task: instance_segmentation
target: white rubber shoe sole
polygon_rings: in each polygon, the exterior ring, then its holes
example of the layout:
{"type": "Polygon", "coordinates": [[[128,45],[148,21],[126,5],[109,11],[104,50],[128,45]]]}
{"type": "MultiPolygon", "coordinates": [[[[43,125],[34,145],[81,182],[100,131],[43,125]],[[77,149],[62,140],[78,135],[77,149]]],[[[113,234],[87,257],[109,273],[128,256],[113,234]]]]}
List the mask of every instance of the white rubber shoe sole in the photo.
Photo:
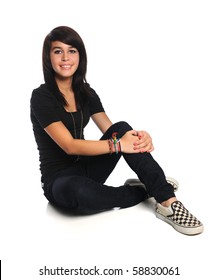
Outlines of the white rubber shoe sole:
{"type": "MultiPolygon", "coordinates": [[[[124,184],[124,185],[139,186],[145,187],[143,183],[138,179],[130,178],[132,179],[127,179],[125,183],[124,184]]],[[[167,182],[171,184],[173,187],[174,188],[174,192],[176,192],[178,190],[179,186],[179,185],[178,181],[171,177],[166,177],[167,182]]]]}

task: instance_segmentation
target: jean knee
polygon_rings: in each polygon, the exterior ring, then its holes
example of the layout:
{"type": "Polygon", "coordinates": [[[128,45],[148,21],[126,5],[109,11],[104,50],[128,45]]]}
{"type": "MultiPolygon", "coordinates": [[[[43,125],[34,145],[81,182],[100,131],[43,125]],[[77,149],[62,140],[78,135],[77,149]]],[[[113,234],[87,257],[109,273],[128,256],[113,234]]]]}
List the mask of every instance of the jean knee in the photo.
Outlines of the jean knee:
{"type": "Polygon", "coordinates": [[[53,184],[52,189],[52,195],[54,199],[55,202],[60,206],[69,208],[76,208],[77,206],[77,201],[75,193],[76,193],[77,188],[76,184],[73,184],[74,180],[73,180],[72,176],[68,176],[70,177],[63,177],[57,178],[53,184]]]}
{"type": "Polygon", "coordinates": [[[112,137],[111,136],[113,132],[117,132],[118,133],[118,137],[121,138],[127,131],[132,130],[132,128],[127,122],[123,121],[119,121],[119,122],[114,123],[107,131],[105,134],[106,138],[112,137]]]}

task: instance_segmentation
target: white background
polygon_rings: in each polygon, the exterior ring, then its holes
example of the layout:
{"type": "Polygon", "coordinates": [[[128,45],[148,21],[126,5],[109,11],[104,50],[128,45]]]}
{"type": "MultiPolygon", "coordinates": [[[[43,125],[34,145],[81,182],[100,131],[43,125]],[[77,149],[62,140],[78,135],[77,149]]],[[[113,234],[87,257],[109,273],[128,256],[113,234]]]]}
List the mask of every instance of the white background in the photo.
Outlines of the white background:
{"type": "MultiPolygon", "coordinates": [[[[217,96],[218,52],[218,12],[217,1],[173,1],[112,0],[108,1],[92,0],[68,1],[47,0],[42,3],[37,1],[8,1],[1,5],[1,42],[0,46],[1,64],[1,163],[0,216],[1,221],[0,240],[0,258],[2,262],[2,279],[38,280],[43,279],[96,279],[96,277],[54,276],[39,276],[39,269],[44,267],[91,268],[95,265],[101,268],[120,268],[131,271],[118,279],[155,279],[155,276],[132,276],[131,272],[134,266],[156,266],[179,267],[180,276],[156,276],[159,279],[180,279],[184,280],[202,278],[213,279],[216,274],[216,263],[212,253],[217,251],[217,154],[217,96]],[[153,200],[128,209],[81,217],[61,213],[51,207],[43,196],[40,186],[40,178],[38,156],[29,117],[29,101],[33,89],[43,83],[41,60],[42,44],[45,36],[55,27],[60,25],[67,25],[78,31],[85,43],[88,56],[88,81],[100,96],[106,111],[113,121],[126,120],[136,129],[147,130],[152,136],[155,147],[153,155],[163,168],[167,176],[175,177],[180,183],[178,196],[188,209],[204,223],[205,229],[204,233],[198,236],[191,237],[180,234],[155,217],[153,200]]],[[[122,159],[107,183],[118,187],[128,178],[135,176],[122,159]]],[[[86,139],[98,139],[100,134],[91,122],[86,132],[86,139]]],[[[102,276],[102,280],[119,278],[102,276]]]]}

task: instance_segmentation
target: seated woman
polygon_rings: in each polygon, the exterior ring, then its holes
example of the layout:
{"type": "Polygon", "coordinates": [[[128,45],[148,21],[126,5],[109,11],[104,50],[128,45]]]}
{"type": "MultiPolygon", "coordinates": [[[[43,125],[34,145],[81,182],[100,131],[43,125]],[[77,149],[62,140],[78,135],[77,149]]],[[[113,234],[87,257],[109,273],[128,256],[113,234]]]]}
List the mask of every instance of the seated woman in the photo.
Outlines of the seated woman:
{"type": "Polygon", "coordinates": [[[31,100],[31,118],[34,134],[40,157],[41,180],[46,198],[55,206],[72,209],[101,211],[111,209],[115,207],[124,208],[133,206],[152,196],[156,201],[156,216],[170,224],[179,232],[189,235],[199,234],[204,230],[201,222],[189,212],[175,196],[173,186],[166,178],[162,169],[150,154],[154,149],[151,137],[147,132],[134,130],[128,123],[122,121],[113,124],[105,112],[99,97],[86,81],[87,58],[84,44],[80,36],[72,28],[61,26],[52,30],[45,38],[43,48],[43,69],[45,83],[33,90],[31,100]],[[115,167],[122,155],[126,162],[139,178],[139,183],[135,185],[127,183],[119,187],[105,185],[105,182],[115,167]],[[103,134],[100,140],[84,140],[84,129],[91,118],[103,134]]]}

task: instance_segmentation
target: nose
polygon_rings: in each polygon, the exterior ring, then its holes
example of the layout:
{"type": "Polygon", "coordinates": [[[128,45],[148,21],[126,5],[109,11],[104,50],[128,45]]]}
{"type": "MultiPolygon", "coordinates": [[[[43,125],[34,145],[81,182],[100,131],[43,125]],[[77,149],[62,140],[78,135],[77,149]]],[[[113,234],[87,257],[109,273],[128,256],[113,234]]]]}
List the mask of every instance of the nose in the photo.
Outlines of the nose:
{"type": "Polygon", "coordinates": [[[62,59],[62,61],[68,61],[69,60],[68,53],[67,52],[63,52],[62,59]]]}

